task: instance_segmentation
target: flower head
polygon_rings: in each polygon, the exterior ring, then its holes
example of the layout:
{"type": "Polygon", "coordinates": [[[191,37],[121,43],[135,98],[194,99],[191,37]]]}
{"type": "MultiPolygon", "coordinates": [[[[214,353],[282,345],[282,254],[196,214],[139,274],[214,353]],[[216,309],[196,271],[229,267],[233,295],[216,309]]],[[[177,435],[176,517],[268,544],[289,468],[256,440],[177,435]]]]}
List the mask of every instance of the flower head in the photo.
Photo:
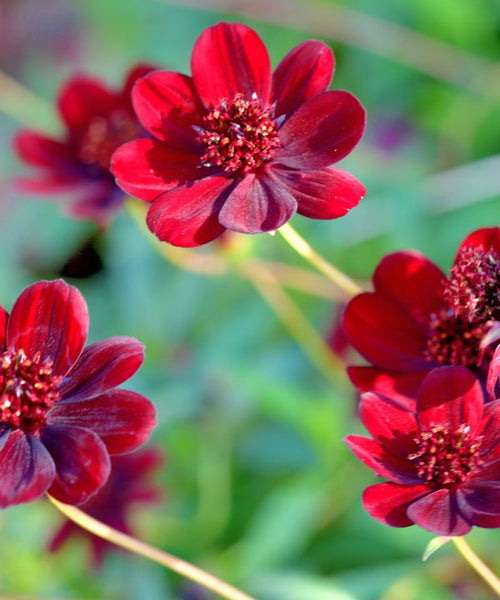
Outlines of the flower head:
{"type": "Polygon", "coordinates": [[[365,110],[354,96],[344,91],[326,91],[332,79],[334,62],[331,50],[320,41],[308,41],[292,49],[272,74],[267,50],[258,35],[246,25],[221,23],[204,31],[194,46],[191,63],[192,77],[169,71],[157,71],[139,80],[133,91],[133,104],[140,121],[154,138],[132,141],[118,149],[112,160],[112,170],[120,187],[132,195],[153,203],[147,217],[148,227],[162,240],[180,246],[197,246],[215,239],[227,229],[244,233],[256,233],[276,230],[297,212],[310,218],[331,219],[344,215],[360,201],[365,189],[350,173],[331,166],[351,152],[363,134],[365,123],[365,110]]]}
{"type": "Polygon", "coordinates": [[[498,328],[500,316],[500,227],[479,229],[467,236],[458,249],[449,278],[428,259],[417,252],[403,251],[386,256],[377,267],[373,278],[375,292],[360,294],[350,302],[344,314],[344,326],[350,342],[374,367],[350,367],[349,374],[355,385],[362,391],[376,391],[414,397],[422,380],[428,371],[440,365],[461,365],[471,369],[480,379],[485,379],[493,352],[494,331],[498,328]]]}
{"type": "Polygon", "coordinates": [[[116,387],[135,373],[143,362],[144,346],[133,338],[121,337],[105,339],[84,348],[88,330],[88,313],[85,301],[76,288],[59,280],[39,282],[28,287],[15,302],[10,315],[0,306],[0,507],[31,501],[47,492],[60,501],[71,504],[83,503],[106,482],[110,469],[110,455],[131,452],[146,440],[155,424],[155,409],[143,395],[116,387]]]}
{"type": "Polygon", "coordinates": [[[58,108],[66,129],[62,139],[55,139],[31,130],[21,131],[14,140],[15,148],[21,160],[39,170],[39,174],[29,179],[22,179],[20,183],[23,189],[41,194],[67,193],[69,197],[65,206],[68,213],[75,217],[93,220],[99,225],[106,225],[112,215],[123,205],[123,194],[117,186],[109,169],[111,156],[116,148],[140,134],[141,128],[133,110],[130,95],[135,81],[152,70],[152,66],[140,65],[131,70],[127,75],[123,89],[118,91],[109,90],[97,79],[87,76],[76,76],[65,84],[59,95],[58,108]]]}
{"type": "Polygon", "coordinates": [[[379,476],[387,478],[388,482],[372,485],[363,492],[363,505],[371,516],[391,526],[404,527],[416,524],[438,535],[453,536],[465,535],[474,526],[490,528],[500,527],[500,398],[486,405],[480,381],[465,367],[440,367],[429,373],[422,383],[414,412],[397,399],[374,393],[364,394],[360,404],[360,417],[374,439],[353,435],[347,436],[346,441],[351,450],[379,476]]]}
{"type": "MultiPolygon", "coordinates": [[[[161,492],[151,481],[152,474],[163,464],[163,457],[161,452],[154,448],[145,448],[135,452],[120,456],[111,456],[111,472],[109,478],[102,488],[81,507],[87,514],[112,527],[129,535],[133,535],[132,528],[129,523],[131,513],[138,505],[153,504],[161,500],[161,492]]],[[[91,564],[95,569],[100,567],[106,551],[115,548],[112,544],[82,529],[72,521],[66,520],[61,526],[50,541],[49,547],[50,551],[56,551],[72,536],[85,536],[89,541],[91,549],[91,564]]]]}

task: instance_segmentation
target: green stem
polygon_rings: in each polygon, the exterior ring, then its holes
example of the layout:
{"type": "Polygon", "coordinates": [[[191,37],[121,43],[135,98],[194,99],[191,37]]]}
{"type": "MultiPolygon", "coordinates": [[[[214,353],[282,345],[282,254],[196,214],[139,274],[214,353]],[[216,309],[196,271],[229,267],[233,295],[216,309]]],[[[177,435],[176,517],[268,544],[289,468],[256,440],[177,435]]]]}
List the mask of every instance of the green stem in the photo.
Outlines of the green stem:
{"type": "Polygon", "coordinates": [[[453,537],[452,540],[459,552],[469,564],[480,576],[497,594],[500,598],[500,580],[483,562],[470,547],[463,537],[453,537]]]}

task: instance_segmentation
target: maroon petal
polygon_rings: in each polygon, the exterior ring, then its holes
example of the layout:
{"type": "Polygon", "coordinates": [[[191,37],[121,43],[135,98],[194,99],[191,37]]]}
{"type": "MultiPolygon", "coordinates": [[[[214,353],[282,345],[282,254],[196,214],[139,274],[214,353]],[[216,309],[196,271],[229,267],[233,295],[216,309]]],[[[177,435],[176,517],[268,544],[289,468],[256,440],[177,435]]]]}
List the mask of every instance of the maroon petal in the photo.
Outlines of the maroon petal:
{"type": "Polygon", "coordinates": [[[457,490],[457,500],[460,511],[469,522],[473,525],[485,528],[496,528],[500,527],[500,507],[499,500],[500,489],[487,489],[485,495],[481,489],[477,495],[471,496],[466,490],[462,489],[457,490]]]}
{"type": "Polygon", "coordinates": [[[315,40],[309,40],[293,48],[279,64],[273,75],[273,84],[272,97],[276,103],[275,116],[289,115],[301,104],[310,98],[327,90],[333,78],[334,58],[331,48],[322,42],[315,40]]]}
{"type": "Polygon", "coordinates": [[[221,209],[219,216],[219,222],[225,227],[233,231],[244,233],[260,233],[276,230],[289,220],[297,210],[297,202],[279,181],[274,181],[268,177],[260,177],[251,173],[243,179],[231,193],[221,209]]]}
{"type": "MultiPolygon", "coordinates": [[[[470,474],[467,479],[467,485],[470,487],[499,487],[500,481],[500,460],[497,453],[497,460],[487,460],[485,465],[470,474]]],[[[488,454],[486,458],[489,458],[488,454]]]]}
{"type": "Polygon", "coordinates": [[[461,536],[467,534],[471,528],[471,524],[463,517],[458,508],[456,492],[448,489],[440,489],[412,503],[408,508],[407,515],[413,522],[427,530],[441,536],[461,536]]]}
{"type": "Polygon", "coordinates": [[[11,430],[8,426],[2,425],[0,425],[0,451],[2,450],[6,443],[8,439],[11,432],[11,430]]]}
{"type": "Polygon", "coordinates": [[[460,254],[462,249],[470,246],[483,249],[484,251],[488,251],[493,248],[498,253],[500,253],[500,227],[493,227],[489,228],[482,228],[474,231],[465,238],[457,250],[457,257],[460,254]]]}
{"type": "Polygon", "coordinates": [[[90,397],[115,387],[127,380],[138,370],[144,359],[144,345],[134,338],[128,337],[117,337],[106,339],[86,347],[73,367],[67,374],[59,389],[62,399],[77,399],[90,397]]]}
{"type": "Polygon", "coordinates": [[[61,115],[69,130],[72,134],[77,136],[83,134],[87,127],[90,120],[97,115],[107,115],[110,110],[116,103],[116,95],[105,88],[99,80],[86,76],[78,76],[71,79],[62,89],[58,99],[58,105],[61,115]]]}
{"type": "Polygon", "coordinates": [[[192,151],[198,147],[195,138],[197,134],[193,126],[202,124],[202,116],[205,110],[199,99],[190,77],[172,71],[155,71],[137,82],[132,94],[134,109],[139,119],[146,129],[155,137],[165,142],[170,146],[185,151],[192,151]]]}
{"type": "Polygon", "coordinates": [[[363,493],[363,505],[366,511],[374,518],[388,525],[396,527],[407,527],[412,525],[413,521],[408,518],[407,513],[408,507],[417,499],[427,495],[430,489],[424,485],[404,486],[393,483],[379,483],[366,488],[363,493]]]}
{"type": "Polygon", "coordinates": [[[267,49],[258,35],[250,28],[242,24],[231,24],[222,22],[205,30],[197,40],[193,49],[191,64],[194,83],[200,97],[206,107],[217,107],[223,99],[232,99],[237,92],[243,94],[244,98],[250,99],[255,93],[265,106],[268,102],[271,83],[271,68],[267,49]]]}
{"type": "Polygon", "coordinates": [[[47,414],[47,423],[51,426],[82,427],[95,433],[103,440],[110,454],[120,454],[134,450],[147,440],[156,423],[156,415],[154,407],[148,399],[137,393],[128,390],[114,389],[88,399],[67,400],[56,403],[47,414]]]}
{"type": "Polygon", "coordinates": [[[154,202],[147,215],[147,223],[149,228],[161,241],[165,241],[176,246],[189,247],[198,246],[213,240],[222,234],[226,229],[218,222],[218,214],[226,196],[226,192],[233,181],[223,176],[211,176],[178,187],[165,193],[154,202]]]}
{"type": "Polygon", "coordinates": [[[126,192],[141,199],[151,202],[164,192],[188,181],[195,180],[203,176],[203,171],[199,169],[199,156],[193,153],[180,151],[169,147],[162,143],[152,139],[139,139],[122,145],[113,155],[111,161],[110,169],[116,179],[117,184],[126,192]]]}
{"type": "Polygon", "coordinates": [[[41,360],[53,360],[53,372],[57,375],[64,375],[75,362],[81,353],[88,334],[88,312],[85,300],[76,288],[67,284],[62,280],[55,281],[43,281],[33,284],[21,293],[14,305],[7,325],[7,344],[10,349],[24,351],[29,358],[40,352],[41,360]]]}
{"type": "Polygon", "coordinates": [[[9,316],[7,312],[4,308],[0,306],[0,350],[5,350],[6,346],[6,338],[7,324],[9,316]]]}
{"type": "Polygon", "coordinates": [[[420,253],[412,251],[402,251],[386,255],[378,265],[373,278],[376,291],[383,294],[396,301],[406,310],[411,317],[425,328],[429,325],[430,314],[439,312],[444,306],[442,298],[442,283],[445,278],[444,273],[428,259],[420,253]]]}
{"type": "Polygon", "coordinates": [[[413,466],[408,462],[388,452],[378,443],[372,439],[356,435],[349,435],[344,440],[353,453],[366,465],[375,472],[377,476],[388,478],[394,483],[407,484],[418,484],[420,481],[413,466]]]}
{"type": "Polygon", "coordinates": [[[366,428],[383,448],[404,460],[416,450],[414,440],[418,432],[418,428],[414,412],[404,405],[399,404],[397,400],[390,398],[386,398],[375,393],[367,393],[362,396],[359,407],[359,415],[366,428]]]}
{"type": "Polygon", "coordinates": [[[358,352],[377,367],[385,369],[405,372],[419,370],[426,370],[433,364],[426,361],[423,356],[427,341],[426,333],[416,321],[412,320],[406,311],[394,300],[376,293],[362,293],[349,302],[344,313],[344,327],[349,341],[358,352]]]}
{"type": "Polygon", "coordinates": [[[0,507],[4,508],[11,505],[34,500],[42,496],[47,490],[53,481],[55,474],[54,463],[46,449],[36,437],[17,430],[10,434],[0,453],[0,507]]]}
{"type": "Polygon", "coordinates": [[[500,480],[497,487],[490,488],[486,487],[463,487],[460,491],[462,498],[473,511],[493,515],[500,517],[500,480]]]}
{"type": "Polygon", "coordinates": [[[51,138],[30,130],[22,130],[14,138],[13,142],[15,150],[20,159],[24,162],[37,167],[41,167],[52,170],[67,169],[70,167],[70,171],[74,170],[75,157],[72,150],[68,144],[51,138]]]}
{"type": "Polygon", "coordinates": [[[497,388],[500,384],[500,344],[496,349],[490,364],[488,372],[487,381],[487,389],[492,399],[496,399],[496,392],[497,388]]]}
{"type": "Polygon", "coordinates": [[[484,399],[482,389],[478,380],[467,368],[458,366],[436,368],[430,372],[424,380],[421,386],[417,403],[417,411],[420,427],[424,430],[429,430],[433,427],[441,425],[452,430],[458,429],[461,425],[470,426],[470,437],[475,438],[482,420],[484,399]]]}
{"type": "Polygon", "coordinates": [[[274,154],[274,159],[278,162],[292,168],[320,168],[330,165],[339,161],[351,152],[363,135],[366,118],[364,108],[356,98],[348,92],[342,91],[332,91],[320,94],[311,98],[297,109],[279,130],[279,139],[282,147],[277,149],[274,154]]]}
{"type": "Polygon", "coordinates": [[[61,502],[72,504],[79,504],[84,502],[106,482],[110,472],[110,459],[103,441],[92,431],[79,427],[56,425],[45,426],[42,431],[41,439],[55,462],[56,476],[48,493],[61,502]]]}
{"type": "Polygon", "coordinates": [[[417,393],[421,383],[427,372],[405,373],[400,373],[392,371],[385,371],[373,367],[357,366],[351,366],[346,370],[351,381],[358,389],[362,393],[373,391],[388,397],[409,408],[415,411],[417,393]]]}
{"type": "Polygon", "coordinates": [[[482,422],[480,428],[480,432],[482,440],[480,448],[481,457],[484,463],[487,464],[494,462],[500,459],[500,399],[486,405],[482,422]]]}

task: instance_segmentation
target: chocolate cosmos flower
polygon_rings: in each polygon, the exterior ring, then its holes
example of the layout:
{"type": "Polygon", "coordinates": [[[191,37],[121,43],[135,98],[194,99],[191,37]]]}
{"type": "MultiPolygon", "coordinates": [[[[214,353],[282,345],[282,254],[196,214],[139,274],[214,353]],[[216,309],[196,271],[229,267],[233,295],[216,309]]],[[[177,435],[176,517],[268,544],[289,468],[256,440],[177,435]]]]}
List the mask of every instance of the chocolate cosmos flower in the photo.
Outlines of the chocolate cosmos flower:
{"type": "Polygon", "coordinates": [[[360,403],[360,417],[374,439],[353,435],[347,436],[346,441],[351,450],[379,476],[387,478],[389,482],[374,484],[363,492],[363,505],[371,516],[391,526],[404,527],[416,524],[438,535],[461,536],[469,532],[472,526],[491,528],[500,527],[500,398],[486,404],[481,384],[469,370],[463,367],[440,367],[429,373],[423,382],[418,396],[415,414],[396,399],[373,393],[364,394],[360,403]]]}
{"type": "MultiPolygon", "coordinates": [[[[110,526],[129,535],[133,535],[129,522],[130,513],[140,505],[156,503],[161,499],[161,492],[150,481],[151,477],[163,462],[162,454],[156,448],[146,448],[136,452],[111,458],[111,472],[108,480],[103,487],[82,506],[85,513],[110,526]]],[[[92,534],[81,528],[72,521],[66,520],[53,537],[49,545],[50,551],[56,551],[70,538],[74,536],[84,536],[89,540],[91,547],[91,565],[96,569],[101,566],[106,550],[117,549],[114,545],[92,534]]]]}
{"type": "Polygon", "coordinates": [[[139,135],[141,129],[131,104],[131,89],[136,80],[152,70],[152,66],[140,65],[131,70],[127,77],[122,91],[111,91],[98,80],[87,76],[77,76],[68,81],[59,95],[58,108],[66,129],[62,139],[55,139],[31,130],[21,131],[14,140],[15,148],[21,160],[39,169],[40,173],[33,178],[20,180],[20,186],[26,191],[44,194],[68,193],[68,203],[64,205],[68,213],[75,217],[93,220],[100,226],[105,226],[111,217],[123,204],[123,194],[117,186],[109,169],[111,155],[117,147],[139,135]]]}
{"type": "Polygon", "coordinates": [[[494,346],[487,342],[496,338],[492,333],[498,328],[500,317],[500,227],[479,229],[466,237],[459,248],[449,278],[428,259],[417,252],[403,251],[386,256],[377,267],[373,279],[375,292],[358,294],[348,305],[344,314],[344,325],[349,341],[374,367],[351,367],[348,375],[361,392],[372,391],[414,397],[422,380],[428,371],[440,365],[460,365],[468,367],[484,381],[493,352],[494,346]]]}
{"type": "Polygon", "coordinates": [[[155,424],[155,411],[150,401],[137,393],[115,388],[135,373],[143,361],[144,346],[133,338],[119,337],[106,339],[84,348],[88,329],[88,313],[85,301],[76,288],[60,280],[39,282],[27,288],[16,301],[10,315],[0,306],[0,507],[34,500],[47,492],[60,501],[71,504],[84,502],[106,482],[110,469],[110,455],[131,452],[146,440],[155,424]]]}
{"type": "Polygon", "coordinates": [[[365,125],[365,110],[354,96],[344,91],[326,91],[332,79],[334,60],[331,50],[320,41],[308,41],[294,48],[271,75],[270,59],[263,42],[253,30],[241,24],[221,23],[204,31],[195,44],[191,61],[192,77],[169,71],[151,73],[136,84],[133,91],[133,104],[140,121],[155,139],[140,139],[124,145],[114,154],[111,167],[121,188],[134,196],[153,203],[147,218],[148,227],[162,240],[178,246],[197,246],[215,239],[227,229],[244,233],[256,233],[276,230],[297,213],[314,219],[330,219],[342,216],[359,203],[365,192],[364,188],[352,175],[331,165],[348,155],[362,136],[365,125]]]}

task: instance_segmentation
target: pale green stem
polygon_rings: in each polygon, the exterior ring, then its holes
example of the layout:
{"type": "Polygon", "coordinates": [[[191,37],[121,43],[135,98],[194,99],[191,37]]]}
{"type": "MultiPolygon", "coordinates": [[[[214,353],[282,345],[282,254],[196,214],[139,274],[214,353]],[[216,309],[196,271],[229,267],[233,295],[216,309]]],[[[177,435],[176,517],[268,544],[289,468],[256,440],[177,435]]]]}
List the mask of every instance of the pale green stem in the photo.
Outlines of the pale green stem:
{"type": "Polygon", "coordinates": [[[463,537],[453,537],[452,540],[459,552],[469,564],[480,576],[496,593],[500,598],[500,580],[481,560],[470,547],[463,537]]]}

